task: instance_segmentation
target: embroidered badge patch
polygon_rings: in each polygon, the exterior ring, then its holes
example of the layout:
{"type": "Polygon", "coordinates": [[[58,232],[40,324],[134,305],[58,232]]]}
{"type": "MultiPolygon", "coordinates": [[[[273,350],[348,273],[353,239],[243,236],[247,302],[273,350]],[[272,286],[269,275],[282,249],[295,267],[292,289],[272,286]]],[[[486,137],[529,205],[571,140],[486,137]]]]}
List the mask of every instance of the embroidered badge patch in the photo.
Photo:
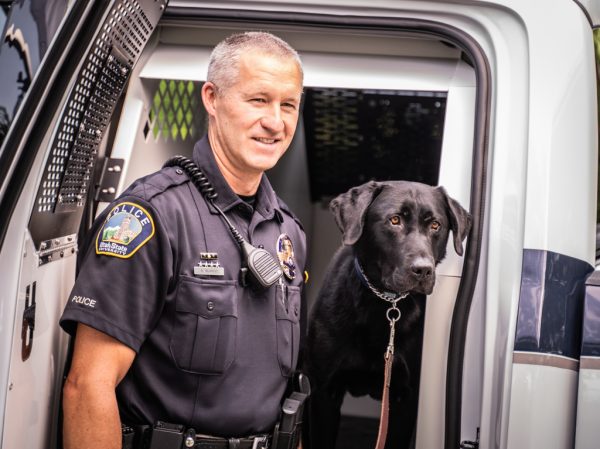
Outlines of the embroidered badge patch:
{"type": "Polygon", "coordinates": [[[109,214],[104,225],[98,234],[96,241],[96,253],[123,258],[129,258],[140,248],[151,239],[154,234],[154,224],[151,216],[145,209],[131,202],[123,202],[114,207],[109,214]]]}
{"type": "Polygon", "coordinates": [[[296,273],[296,265],[294,257],[293,245],[291,240],[287,234],[281,234],[278,238],[276,248],[279,261],[283,271],[286,277],[291,280],[295,279],[296,273]]]}

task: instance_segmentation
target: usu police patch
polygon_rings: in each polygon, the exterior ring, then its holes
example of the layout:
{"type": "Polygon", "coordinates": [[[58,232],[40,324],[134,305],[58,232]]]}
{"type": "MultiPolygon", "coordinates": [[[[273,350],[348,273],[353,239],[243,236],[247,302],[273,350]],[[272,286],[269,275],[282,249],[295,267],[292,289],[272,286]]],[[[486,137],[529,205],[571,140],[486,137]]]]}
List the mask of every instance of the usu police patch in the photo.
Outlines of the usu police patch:
{"type": "Polygon", "coordinates": [[[140,206],[130,202],[122,202],[114,207],[110,212],[103,227],[98,234],[96,241],[96,253],[123,258],[129,258],[147,242],[151,239],[154,234],[154,224],[152,218],[148,212],[140,206]]]}

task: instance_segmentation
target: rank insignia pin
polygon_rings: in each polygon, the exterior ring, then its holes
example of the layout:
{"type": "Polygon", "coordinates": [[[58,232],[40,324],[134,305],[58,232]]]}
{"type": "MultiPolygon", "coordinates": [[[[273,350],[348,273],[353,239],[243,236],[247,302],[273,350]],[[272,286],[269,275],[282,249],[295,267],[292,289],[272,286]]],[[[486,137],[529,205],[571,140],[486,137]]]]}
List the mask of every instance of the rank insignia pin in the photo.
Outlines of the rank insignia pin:
{"type": "Polygon", "coordinates": [[[282,234],[278,237],[276,248],[278,257],[282,270],[287,278],[291,280],[295,279],[296,273],[296,263],[294,257],[294,252],[292,242],[287,234],[282,234]]]}
{"type": "Polygon", "coordinates": [[[220,264],[218,258],[218,254],[214,252],[201,252],[200,255],[200,261],[194,268],[194,275],[199,276],[224,276],[224,268],[220,264]]]}

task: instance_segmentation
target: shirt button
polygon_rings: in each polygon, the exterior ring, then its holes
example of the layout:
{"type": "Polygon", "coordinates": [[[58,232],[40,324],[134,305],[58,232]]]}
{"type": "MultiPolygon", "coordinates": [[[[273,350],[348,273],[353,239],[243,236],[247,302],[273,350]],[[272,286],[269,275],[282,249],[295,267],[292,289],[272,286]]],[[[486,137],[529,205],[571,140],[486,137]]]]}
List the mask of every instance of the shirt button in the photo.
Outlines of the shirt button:
{"type": "Polygon", "coordinates": [[[295,306],[294,309],[294,315],[297,316],[298,316],[299,311],[297,306],[295,306]]]}
{"type": "Polygon", "coordinates": [[[176,169],[176,173],[179,175],[182,175],[183,173],[182,169],[176,169]]]}
{"type": "Polygon", "coordinates": [[[210,312],[211,311],[213,310],[215,306],[213,301],[209,301],[207,304],[207,308],[210,312]]]}
{"type": "Polygon", "coordinates": [[[264,249],[264,245],[260,244],[258,246],[259,249],[264,249]]]}

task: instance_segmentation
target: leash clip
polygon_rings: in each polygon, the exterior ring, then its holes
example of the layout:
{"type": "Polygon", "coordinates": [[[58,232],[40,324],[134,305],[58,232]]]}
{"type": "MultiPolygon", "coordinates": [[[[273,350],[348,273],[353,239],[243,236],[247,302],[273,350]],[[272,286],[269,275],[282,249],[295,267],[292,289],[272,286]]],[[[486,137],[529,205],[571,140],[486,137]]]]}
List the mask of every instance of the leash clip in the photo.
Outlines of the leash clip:
{"type": "Polygon", "coordinates": [[[401,312],[397,305],[398,300],[391,302],[391,306],[386,312],[386,316],[390,324],[390,336],[387,348],[384,357],[387,360],[392,357],[393,357],[394,351],[395,326],[396,322],[400,320],[401,316],[401,312]]]}

